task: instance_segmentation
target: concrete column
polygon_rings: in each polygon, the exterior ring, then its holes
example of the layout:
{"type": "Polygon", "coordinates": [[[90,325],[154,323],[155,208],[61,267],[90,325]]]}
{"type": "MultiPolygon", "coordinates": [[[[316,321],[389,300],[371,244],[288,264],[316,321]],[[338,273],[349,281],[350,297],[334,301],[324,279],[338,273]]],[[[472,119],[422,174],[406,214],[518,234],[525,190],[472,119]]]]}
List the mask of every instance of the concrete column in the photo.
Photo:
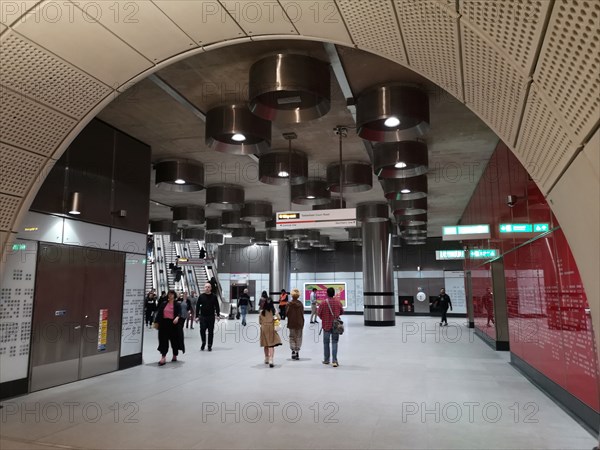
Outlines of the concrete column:
{"type": "Polygon", "coordinates": [[[290,250],[288,241],[282,240],[275,240],[270,243],[269,248],[270,271],[269,272],[269,294],[274,302],[278,302],[281,293],[281,289],[286,289],[289,293],[290,287],[290,250]]]}
{"type": "Polygon", "coordinates": [[[496,334],[496,350],[510,350],[509,339],[508,310],[507,309],[505,280],[504,263],[503,258],[491,262],[494,306],[494,315],[496,334]]]}
{"type": "Polygon", "coordinates": [[[472,275],[470,270],[465,273],[465,290],[466,298],[467,310],[468,328],[475,328],[474,321],[474,307],[473,302],[472,279],[472,275]]]}

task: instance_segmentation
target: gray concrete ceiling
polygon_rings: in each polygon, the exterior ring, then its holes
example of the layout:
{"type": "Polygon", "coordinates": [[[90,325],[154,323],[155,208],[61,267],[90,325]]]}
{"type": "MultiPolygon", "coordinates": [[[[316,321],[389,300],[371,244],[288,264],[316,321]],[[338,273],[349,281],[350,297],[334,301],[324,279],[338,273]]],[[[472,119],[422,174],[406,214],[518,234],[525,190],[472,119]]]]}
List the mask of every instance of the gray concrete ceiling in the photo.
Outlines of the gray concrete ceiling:
{"type": "MultiPolygon", "coordinates": [[[[431,128],[425,139],[429,149],[428,236],[441,236],[441,226],[457,223],[498,141],[496,135],[466,107],[443,90],[419,75],[386,59],[351,48],[336,47],[354,97],[369,87],[386,82],[401,82],[418,84],[429,92],[431,128]]],[[[267,200],[273,203],[274,211],[290,210],[288,187],[264,185],[258,181],[258,164],[251,157],[224,154],[208,149],[205,143],[204,122],[150,80],[146,79],[138,83],[119,97],[98,115],[100,119],[152,146],[152,162],[173,158],[201,161],[205,166],[205,184],[228,182],[244,186],[246,200],[267,200]]],[[[256,61],[267,55],[280,52],[301,53],[325,60],[329,59],[322,43],[290,40],[251,42],[202,53],[173,64],[158,72],[158,76],[174,88],[197,108],[204,112],[217,105],[247,101],[249,68],[256,61]]],[[[292,146],[309,154],[309,176],[324,177],[327,165],[339,160],[339,139],[332,129],[338,125],[354,126],[354,122],[336,78],[332,75],[332,110],[323,118],[300,124],[274,123],[272,148],[288,149],[288,144],[281,134],[292,131],[298,135],[292,146]]],[[[150,219],[171,219],[171,210],[166,205],[205,205],[205,192],[179,193],[160,190],[155,187],[152,174],[150,219]]],[[[352,128],[343,142],[344,160],[370,161],[365,145],[352,128]]],[[[361,202],[385,200],[377,177],[373,176],[373,189],[364,193],[344,194],[349,208],[361,202]]],[[[345,239],[347,234],[343,231],[323,230],[334,239],[345,239]]],[[[207,209],[207,216],[219,216],[220,211],[207,209]]],[[[307,210],[307,206],[293,205],[293,210],[307,210]]]]}

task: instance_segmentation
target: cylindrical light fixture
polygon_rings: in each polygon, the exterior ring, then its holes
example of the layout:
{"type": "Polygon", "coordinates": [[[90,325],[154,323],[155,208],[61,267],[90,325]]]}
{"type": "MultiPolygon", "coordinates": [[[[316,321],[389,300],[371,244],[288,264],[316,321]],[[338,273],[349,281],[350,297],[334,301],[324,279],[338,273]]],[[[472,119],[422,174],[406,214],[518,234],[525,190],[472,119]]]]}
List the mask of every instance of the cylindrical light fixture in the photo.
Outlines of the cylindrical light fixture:
{"type": "Polygon", "coordinates": [[[254,223],[255,222],[265,222],[269,220],[273,217],[273,211],[272,204],[268,202],[264,201],[247,201],[243,206],[241,212],[241,220],[254,223]]]}
{"type": "Polygon", "coordinates": [[[427,236],[427,227],[422,225],[418,226],[405,226],[401,227],[400,232],[401,236],[427,236]]]}
{"type": "Polygon", "coordinates": [[[223,234],[217,233],[213,233],[209,234],[206,234],[205,243],[208,244],[215,244],[222,245],[224,242],[224,238],[223,234]]]}
{"type": "Polygon", "coordinates": [[[196,192],[204,189],[204,167],[202,163],[196,161],[182,160],[166,160],[158,162],[154,165],[155,171],[155,184],[160,189],[177,192],[196,192]]]}
{"type": "Polygon", "coordinates": [[[384,142],[395,142],[405,140],[407,130],[413,132],[417,135],[423,135],[429,128],[429,101],[426,93],[418,88],[399,85],[387,85],[373,88],[366,91],[359,96],[357,102],[357,121],[358,133],[361,138],[371,141],[384,142]]]}
{"type": "Polygon", "coordinates": [[[292,185],[304,183],[308,178],[308,158],[303,152],[292,150],[291,156],[289,150],[277,150],[263,154],[259,158],[259,180],[263,183],[273,185],[289,185],[290,181],[292,185]]]}
{"type": "Polygon", "coordinates": [[[150,223],[150,233],[158,235],[169,235],[176,232],[177,228],[176,224],[171,220],[151,220],[150,223]]]}
{"type": "Polygon", "coordinates": [[[220,106],[208,111],[206,115],[205,142],[208,147],[221,152],[240,155],[259,154],[268,150],[271,142],[271,123],[253,114],[246,104],[236,104],[232,105],[220,106]]]}
{"type": "Polygon", "coordinates": [[[320,232],[317,230],[308,230],[307,235],[308,236],[302,239],[303,242],[307,242],[312,245],[312,244],[319,243],[320,241],[320,232]]]}
{"type": "Polygon", "coordinates": [[[330,200],[330,192],[327,188],[327,181],[320,179],[308,179],[305,183],[297,185],[292,185],[291,190],[292,202],[297,204],[310,205],[327,204],[330,200]]]}
{"type": "Polygon", "coordinates": [[[356,208],[357,221],[362,222],[384,222],[389,220],[389,213],[388,208],[386,203],[382,202],[366,202],[364,203],[359,203],[356,208]]]}
{"type": "Polygon", "coordinates": [[[426,143],[415,141],[401,141],[403,142],[383,143],[373,146],[374,174],[381,178],[407,178],[425,174],[428,170],[428,151],[426,143]]]}
{"type": "Polygon", "coordinates": [[[414,215],[423,214],[427,212],[427,197],[422,198],[410,200],[390,200],[389,205],[393,215],[397,215],[401,216],[406,215],[414,215]]]}
{"type": "Polygon", "coordinates": [[[409,178],[398,178],[380,179],[384,194],[387,199],[398,200],[411,200],[423,198],[427,196],[428,191],[427,174],[409,178]]]}
{"type": "Polygon", "coordinates": [[[306,241],[296,240],[293,244],[293,249],[299,251],[304,251],[309,250],[313,247],[311,247],[311,243],[306,241]]]}
{"type": "Polygon", "coordinates": [[[348,240],[354,242],[362,242],[362,229],[360,228],[347,228],[348,236],[348,240]]]}
{"type": "Polygon", "coordinates": [[[330,237],[325,235],[321,235],[319,238],[319,242],[313,243],[311,245],[316,248],[323,248],[331,246],[330,239],[330,237]]]}
{"type": "Polygon", "coordinates": [[[188,241],[202,241],[204,240],[206,235],[204,230],[199,228],[186,228],[182,230],[182,236],[183,240],[188,241]]]}
{"type": "Polygon", "coordinates": [[[408,215],[400,216],[396,215],[394,216],[397,224],[400,227],[409,227],[422,226],[427,224],[427,214],[412,215],[408,215]]]}
{"type": "Polygon", "coordinates": [[[321,251],[327,252],[331,252],[335,251],[335,242],[333,241],[331,241],[329,246],[323,247],[322,246],[321,251]]]}
{"type": "Polygon", "coordinates": [[[207,187],[206,194],[206,205],[221,210],[240,210],[244,202],[244,190],[242,186],[231,184],[215,184],[207,187]]]}
{"type": "MultiPolygon", "coordinates": [[[[331,199],[330,197],[330,202],[325,204],[319,205],[314,205],[312,206],[312,210],[323,210],[336,209],[340,209],[340,198],[338,197],[332,197],[331,199]]],[[[342,209],[346,208],[346,200],[343,200],[341,206],[342,209]]]]}
{"type": "Polygon", "coordinates": [[[394,248],[398,248],[402,247],[401,236],[392,236],[392,245],[394,248]]]}
{"type": "Polygon", "coordinates": [[[241,220],[241,211],[224,211],[221,216],[221,223],[224,228],[229,228],[233,229],[246,228],[250,226],[250,223],[241,220]]]}
{"type": "Polygon", "coordinates": [[[423,239],[419,240],[406,240],[404,241],[405,245],[424,245],[428,242],[427,241],[426,239],[423,239]]]}
{"type": "MultiPolygon", "coordinates": [[[[363,192],[372,189],[372,182],[373,174],[371,164],[363,162],[342,162],[343,177],[343,193],[363,192]]],[[[336,193],[340,193],[340,163],[336,162],[328,165],[326,175],[329,190],[336,193]]]]}
{"type": "Polygon", "coordinates": [[[287,238],[284,231],[283,230],[271,229],[267,229],[266,234],[267,232],[267,240],[272,241],[283,241],[287,240],[287,238]]]}
{"type": "Polygon", "coordinates": [[[79,215],[81,214],[80,207],[80,193],[78,192],[72,192],[70,198],[69,206],[68,210],[69,209],[68,213],[72,215],[79,215]]]}
{"type": "Polygon", "coordinates": [[[254,238],[251,239],[251,243],[257,245],[269,245],[270,241],[267,238],[267,232],[265,231],[255,231],[254,238]]]}
{"type": "Polygon", "coordinates": [[[245,245],[250,245],[255,235],[255,229],[252,227],[248,227],[244,228],[236,228],[231,230],[232,237],[227,239],[226,243],[230,244],[245,245]]]}
{"type": "Polygon", "coordinates": [[[298,123],[318,118],[326,114],[330,108],[330,73],[329,64],[308,56],[295,54],[278,54],[261,59],[252,65],[249,76],[249,85],[250,111],[264,119],[289,123],[298,123]]]}
{"type": "Polygon", "coordinates": [[[299,230],[293,229],[295,230],[286,230],[285,233],[286,237],[291,240],[301,240],[307,237],[309,233],[305,230],[299,230]]]}
{"type": "Polygon", "coordinates": [[[197,226],[203,224],[205,221],[205,212],[203,207],[199,206],[185,206],[176,206],[172,208],[173,216],[173,221],[180,227],[184,227],[197,226]]]}
{"type": "Polygon", "coordinates": [[[221,217],[207,217],[206,220],[206,234],[223,234],[225,230],[223,226],[222,225],[221,217]]]}

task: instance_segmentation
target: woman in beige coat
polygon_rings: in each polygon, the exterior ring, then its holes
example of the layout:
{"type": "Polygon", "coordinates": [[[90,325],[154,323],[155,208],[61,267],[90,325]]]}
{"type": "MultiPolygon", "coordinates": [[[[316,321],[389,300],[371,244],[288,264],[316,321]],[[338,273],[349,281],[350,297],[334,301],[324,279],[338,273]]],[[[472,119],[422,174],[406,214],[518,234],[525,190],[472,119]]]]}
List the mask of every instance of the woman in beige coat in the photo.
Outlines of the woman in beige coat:
{"type": "Polygon", "coordinates": [[[274,357],[274,348],[282,344],[280,337],[275,329],[274,322],[275,318],[280,319],[276,312],[272,301],[269,297],[265,302],[259,317],[259,322],[261,330],[260,345],[264,348],[265,364],[269,364],[270,368],[274,367],[273,359],[274,357]]]}

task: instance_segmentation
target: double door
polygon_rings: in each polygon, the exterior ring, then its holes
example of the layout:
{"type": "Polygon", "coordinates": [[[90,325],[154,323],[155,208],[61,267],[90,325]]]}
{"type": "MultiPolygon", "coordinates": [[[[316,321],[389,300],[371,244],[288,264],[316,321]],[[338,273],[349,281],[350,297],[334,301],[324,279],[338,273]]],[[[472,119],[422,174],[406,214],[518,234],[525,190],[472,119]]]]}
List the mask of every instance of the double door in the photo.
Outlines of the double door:
{"type": "Polygon", "coordinates": [[[30,372],[30,392],[113,371],[118,369],[125,262],[125,255],[121,253],[89,248],[48,244],[42,243],[39,248],[34,301],[30,372]]]}

